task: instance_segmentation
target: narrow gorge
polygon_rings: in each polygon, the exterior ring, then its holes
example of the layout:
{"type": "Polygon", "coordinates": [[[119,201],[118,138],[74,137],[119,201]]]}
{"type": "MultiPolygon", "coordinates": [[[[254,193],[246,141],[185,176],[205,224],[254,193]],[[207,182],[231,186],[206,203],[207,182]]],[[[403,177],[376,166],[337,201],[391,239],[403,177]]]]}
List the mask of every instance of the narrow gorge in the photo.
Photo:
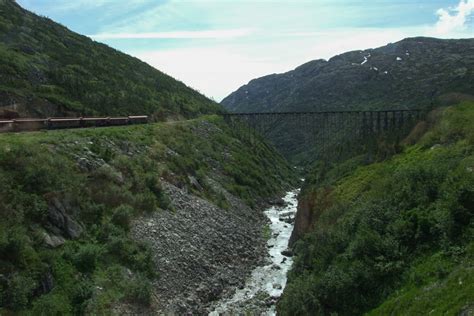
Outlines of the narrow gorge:
{"type": "Polygon", "coordinates": [[[266,316],[387,315],[474,315],[474,40],[471,33],[474,0],[406,1],[372,1],[369,11],[359,0],[337,5],[336,1],[228,1],[58,0],[52,1],[0,0],[0,316],[21,315],[262,315],[266,316]],[[445,23],[456,23],[452,39],[425,37],[445,23]],[[277,70],[286,72],[251,79],[277,70]]]}

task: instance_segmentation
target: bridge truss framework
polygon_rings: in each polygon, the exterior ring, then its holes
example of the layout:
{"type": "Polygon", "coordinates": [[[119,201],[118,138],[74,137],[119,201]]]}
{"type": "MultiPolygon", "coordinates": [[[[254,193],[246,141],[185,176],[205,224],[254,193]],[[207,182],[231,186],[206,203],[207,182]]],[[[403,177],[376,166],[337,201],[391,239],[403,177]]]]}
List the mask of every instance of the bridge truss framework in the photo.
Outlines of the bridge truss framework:
{"type": "Polygon", "coordinates": [[[357,140],[366,140],[382,135],[395,135],[400,138],[406,136],[416,123],[425,117],[426,111],[417,109],[404,110],[347,111],[299,112],[224,113],[224,120],[234,129],[239,129],[239,133],[251,141],[260,138],[268,140],[278,149],[281,142],[286,142],[291,139],[300,146],[319,147],[321,152],[328,150],[328,144],[338,144],[340,148],[349,146],[357,140]]]}

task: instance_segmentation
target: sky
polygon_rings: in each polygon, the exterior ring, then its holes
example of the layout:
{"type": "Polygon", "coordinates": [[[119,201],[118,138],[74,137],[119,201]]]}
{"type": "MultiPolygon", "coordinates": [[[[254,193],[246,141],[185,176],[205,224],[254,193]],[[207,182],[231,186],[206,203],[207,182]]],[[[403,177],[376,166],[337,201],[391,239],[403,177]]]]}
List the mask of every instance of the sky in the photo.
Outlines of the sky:
{"type": "Polygon", "coordinates": [[[74,31],[141,59],[156,68],[182,81],[189,86],[218,101],[251,80],[268,74],[285,72],[313,59],[328,59],[333,56],[347,51],[378,47],[412,36],[429,36],[441,38],[474,38],[474,0],[16,0],[23,7],[40,15],[48,17],[74,31]]]}

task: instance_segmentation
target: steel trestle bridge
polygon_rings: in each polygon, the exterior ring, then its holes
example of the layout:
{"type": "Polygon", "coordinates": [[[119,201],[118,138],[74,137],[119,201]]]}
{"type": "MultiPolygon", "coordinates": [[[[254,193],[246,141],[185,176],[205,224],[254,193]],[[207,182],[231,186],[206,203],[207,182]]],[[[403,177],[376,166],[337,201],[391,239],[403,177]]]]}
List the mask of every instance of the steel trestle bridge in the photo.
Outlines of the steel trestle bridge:
{"type": "Polygon", "coordinates": [[[391,109],[389,110],[365,110],[293,112],[260,112],[226,113],[222,114],[225,121],[234,129],[240,129],[241,133],[251,139],[262,137],[277,147],[284,145],[288,146],[290,140],[300,146],[316,146],[323,148],[330,142],[346,146],[357,139],[362,141],[381,135],[397,135],[401,137],[406,136],[416,123],[424,119],[427,111],[419,109],[391,109]]]}

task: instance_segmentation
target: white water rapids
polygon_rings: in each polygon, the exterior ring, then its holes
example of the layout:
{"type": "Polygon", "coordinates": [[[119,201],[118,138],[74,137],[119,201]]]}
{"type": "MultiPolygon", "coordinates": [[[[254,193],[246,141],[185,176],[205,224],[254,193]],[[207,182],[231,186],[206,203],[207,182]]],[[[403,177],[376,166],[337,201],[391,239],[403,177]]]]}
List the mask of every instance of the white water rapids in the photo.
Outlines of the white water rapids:
{"type": "Polygon", "coordinates": [[[275,315],[275,304],[267,304],[260,300],[271,300],[275,301],[282,293],[287,281],[287,273],[293,262],[291,257],[286,257],[280,253],[287,249],[289,239],[293,229],[293,223],[289,224],[283,220],[289,217],[294,218],[297,208],[297,197],[300,189],[288,192],[283,199],[285,202],[285,206],[273,206],[264,211],[265,215],[270,219],[271,223],[269,227],[271,231],[271,237],[267,242],[267,246],[270,263],[264,266],[260,266],[254,269],[251,275],[242,289],[237,289],[234,295],[230,298],[219,302],[213,311],[209,315],[211,316],[239,314],[257,310],[259,315],[275,315]]]}

